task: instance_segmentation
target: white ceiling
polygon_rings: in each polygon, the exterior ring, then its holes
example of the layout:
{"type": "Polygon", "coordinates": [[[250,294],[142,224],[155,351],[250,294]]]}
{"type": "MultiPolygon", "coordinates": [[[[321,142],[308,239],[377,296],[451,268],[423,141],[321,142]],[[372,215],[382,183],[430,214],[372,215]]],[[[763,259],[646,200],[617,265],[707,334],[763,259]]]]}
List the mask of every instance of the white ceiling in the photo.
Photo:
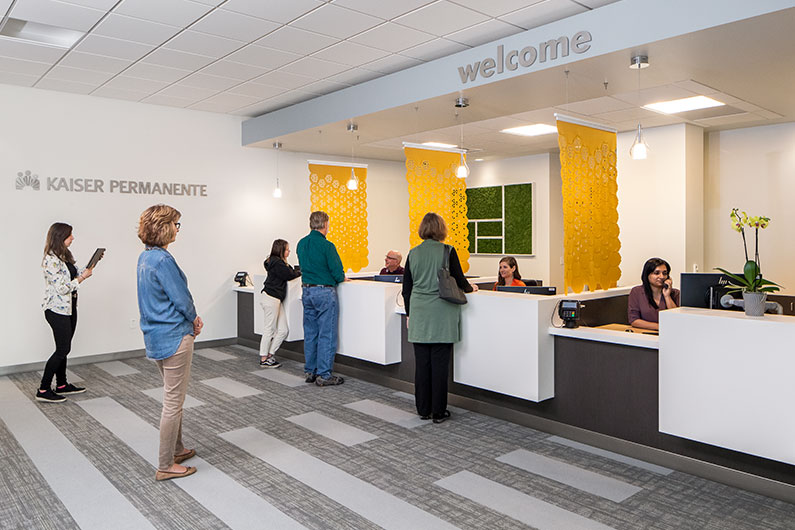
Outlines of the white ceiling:
{"type": "Polygon", "coordinates": [[[0,36],[0,82],[46,89],[245,116],[255,116],[441,57],[610,3],[614,0],[139,0],[0,0],[0,15],[85,32],[85,36],[70,50],[0,36]]]}

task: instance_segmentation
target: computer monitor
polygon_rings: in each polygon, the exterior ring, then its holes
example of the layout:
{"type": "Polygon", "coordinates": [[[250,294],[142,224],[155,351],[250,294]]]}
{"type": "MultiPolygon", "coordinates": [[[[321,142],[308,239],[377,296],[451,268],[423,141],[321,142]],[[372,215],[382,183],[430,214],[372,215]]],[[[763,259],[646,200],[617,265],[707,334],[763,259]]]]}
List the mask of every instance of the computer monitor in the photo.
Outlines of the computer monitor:
{"type": "Polygon", "coordinates": [[[556,287],[530,286],[523,287],[517,286],[497,286],[497,291],[518,293],[540,295],[556,295],[556,287]]]}
{"type": "Polygon", "coordinates": [[[374,275],[373,280],[375,281],[395,283],[403,283],[403,275],[388,274],[382,275],[374,275]]]}
{"type": "Polygon", "coordinates": [[[527,286],[540,286],[544,285],[542,280],[530,279],[522,279],[521,281],[527,286]]]}
{"type": "MultiPolygon", "coordinates": [[[[731,279],[723,273],[681,273],[680,278],[681,306],[714,309],[727,309],[720,305],[720,298],[726,294],[729,289],[728,285],[731,279]]],[[[733,293],[732,297],[738,297],[738,293],[733,293]]]]}

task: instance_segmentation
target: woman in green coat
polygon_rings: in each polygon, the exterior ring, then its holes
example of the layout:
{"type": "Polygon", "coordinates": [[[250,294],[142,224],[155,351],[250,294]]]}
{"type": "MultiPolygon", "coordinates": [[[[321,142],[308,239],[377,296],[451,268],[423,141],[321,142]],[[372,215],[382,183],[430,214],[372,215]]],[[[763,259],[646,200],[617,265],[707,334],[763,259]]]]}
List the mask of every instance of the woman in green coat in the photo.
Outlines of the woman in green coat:
{"type": "MultiPolygon", "coordinates": [[[[449,365],[454,343],[460,340],[460,306],[439,298],[438,273],[443,263],[447,227],[442,217],[430,211],[422,219],[418,232],[423,242],[410,250],[406,261],[402,293],[404,300],[408,326],[408,340],[413,344],[415,356],[415,396],[417,411],[422,419],[433,419],[433,423],[441,423],[451,416],[447,407],[447,397],[449,365]]],[[[476,291],[477,287],[470,284],[465,278],[455,249],[451,247],[449,259],[449,270],[460,288],[467,293],[476,291]]]]}

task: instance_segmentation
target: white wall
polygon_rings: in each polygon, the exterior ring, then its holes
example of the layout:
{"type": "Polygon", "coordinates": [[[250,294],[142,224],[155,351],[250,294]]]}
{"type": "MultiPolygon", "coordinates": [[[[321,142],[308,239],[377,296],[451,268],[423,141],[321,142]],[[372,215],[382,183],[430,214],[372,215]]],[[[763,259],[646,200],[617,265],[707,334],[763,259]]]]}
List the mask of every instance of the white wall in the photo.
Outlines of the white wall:
{"type": "MultiPolygon", "coordinates": [[[[718,266],[732,270],[741,270],[745,259],[740,235],[730,228],[729,213],[735,207],[747,211],[749,215],[764,215],[772,218],[769,227],[759,232],[761,267],[764,276],[784,286],[783,293],[795,294],[795,271],[792,266],[795,261],[795,247],[792,236],[795,217],[795,122],[777,125],[764,126],[709,133],[707,140],[705,219],[705,262],[708,270],[718,266]]],[[[753,254],[753,231],[745,231],[749,239],[749,256],[753,254]]]]}
{"type": "MultiPolygon", "coordinates": [[[[479,187],[532,182],[534,186],[533,193],[533,243],[534,255],[527,257],[517,257],[518,267],[523,278],[543,279],[546,286],[550,282],[550,155],[556,158],[557,154],[542,154],[492,161],[470,162],[471,173],[467,181],[467,187],[479,187]]],[[[501,256],[472,256],[469,261],[470,267],[468,274],[496,277],[501,256]]],[[[557,207],[562,210],[562,204],[557,207]]]]}
{"type": "MultiPolygon", "coordinates": [[[[699,128],[683,124],[643,129],[650,148],[647,160],[632,160],[628,153],[635,136],[634,132],[620,133],[617,139],[618,203],[621,250],[621,276],[618,286],[640,285],[640,276],[644,262],[651,257],[661,257],[670,263],[674,279],[678,279],[681,272],[692,271],[693,263],[689,263],[687,254],[688,238],[698,239],[703,230],[700,218],[691,212],[688,218],[688,204],[700,208],[703,198],[697,195],[699,182],[702,178],[703,172],[696,162],[688,164],[688,156],[703,160],[703,151],[698,141],[699,128]]],[[[691,242],[691,247],[699,245],[691,242]]]]}
{"type": "MultiPolygon", "coordinates": [[[[273,199],[274,151],[240,147],[240,118],[136,103],[0,85],[0,115],[4,116],[0,137],[0,173],[6,181],[0,196],[0,220],[3,224],[1,273],[6,285],[1,317],[3,345],[0,367],[46,360],[53,350],[52,337],[40,307],[44,287],[40,265],[46,231],[53,221],[72,223],[76,239],[71,249],[82,266],[96,246],[108,247],[106,257],[80,289],[79,323],[71,357],[140,349],[144,345],[137,324],[135,265],[142,246],[135,234],[140,211],[160,201],[173,205],[183,213],[181,233],[170,249],[186,274],[200,315],[207,322],[201,340],[236,337],[236,301],[231,278],[237,270],[260,272],[272,240],[280,236],[294,244],[308,232],[309,192],[306,159],[319,157],[281,151],[279,161],[283,199],[273,199]],[[54,176],[208,184],[208,197],[190,197],[45,191],[46,178],[54,176]],[[27,169],[40,176],[43,190],[15,190],[16,173],[27,169]]],[[[380,268],[383,255],[390,246],[408,250],[408,197],[403,164],[390,162],[369,161],[368,184],[370,260],[373,268],[380,268]]]]}

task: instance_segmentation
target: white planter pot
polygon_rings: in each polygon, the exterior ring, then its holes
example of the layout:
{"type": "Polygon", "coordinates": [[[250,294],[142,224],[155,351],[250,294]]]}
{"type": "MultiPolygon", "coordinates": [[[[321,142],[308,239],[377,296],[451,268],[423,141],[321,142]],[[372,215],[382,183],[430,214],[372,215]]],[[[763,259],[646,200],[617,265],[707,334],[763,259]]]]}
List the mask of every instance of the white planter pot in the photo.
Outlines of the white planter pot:
{"type": "Polygon", "coordinates": [[[767,293],[763,292],[743,292],[744,308],[746,316],[760,317],[764,316],[767,293]]]}

